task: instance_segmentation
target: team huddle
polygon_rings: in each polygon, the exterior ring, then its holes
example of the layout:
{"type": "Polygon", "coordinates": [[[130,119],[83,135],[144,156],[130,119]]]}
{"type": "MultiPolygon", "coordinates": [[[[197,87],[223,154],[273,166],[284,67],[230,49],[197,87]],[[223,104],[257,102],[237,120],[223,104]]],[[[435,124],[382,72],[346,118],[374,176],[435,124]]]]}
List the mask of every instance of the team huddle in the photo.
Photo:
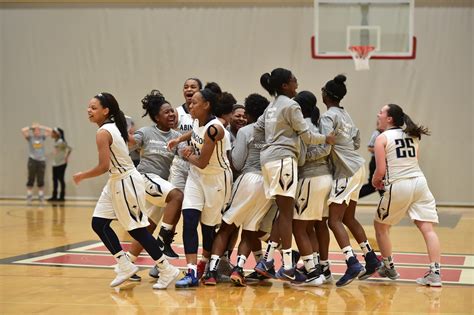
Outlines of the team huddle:
{"type": "Polygon", "coordinates": [[[397,104],[384,105],[378,114],[377,129],[384,131],[377,137],[374,147],[376,166],[371,185],[384,191],[373,220],[381,258],[372,249],[365,232],[355,215],[360,190],[365,180],[365,161],[357,152],[360,145],[359,130],[341,103],[347,92],[344,75],[339,75],[322,86],[322,100],[328,110],[320,115],[315,94],[308,91],[297,92],[297,78],[288,69],[278,68],[261,76],[260,83],[272,98],[272,102],[260,94],[250,94],[242,105],[238,105],[234,97],[214,83],[203,86],[198,78],[185,80],[183,92],[186,102],[175,110],[160,91],[152,90],[142,101],[143,108],[153,123],[131,134],[127,130],[126,119],[113,95],[101,92],[92,98],[88,107],[89,120],[99,126],[96,136],[99,159],[97,167],[73,175],[75,183],[109,172],[110,176],[97,203],[91,226],[117,261],[115,271],[117,275],[110,285],[117,286],[128,280],[140,280],[135,263],[143,247],[157,264],[148,273],[158,279],[153,289],[165,289],[176,280],[175,288],[187,288],[227,281],[239,286],[268,279],[279,279],[300,286],[317,286],[334,281],[330,268],[329,255],[330,229],[346,259],[347,269],[335,285],[344,287],[355,279],[364,280],[375,274],[395,280],[400,277],[394,266],[389,230],[408,213],[424,237],[431,264],[425,276],[416,280],[420,285],[441,286],[439,240],[432,226],[438,222],[435,200],[418,165],[418,146],[422,134],[430,134],[426,128],[414,124],[397,104]],[[176,227],[182,215],[183,225],[183,243],[187,266],[187,274],[179,279],[180,271],[167,260],[179,257],[172,248],[176,227]],[[118,220],[134,239],[128,253],[124,253],[117,236],[110,226],[111,220],[118,220]],[[366,264],[361,265],[352,248],[346,227],[360,246],[366,264]],[[243,268],[251,253],[257,262],[253,272],[245,276],[243,268]],[[141,151],[140,163],[136,168],[129,155],[129,149],[141,151]],[[282,255],[282,267],[275,271],[275,253],[278,249],[282,255]],[[236,264],[229,262],[240,232],[236,264]],[[198,257],[199,240],[197,228],[200,224],[202,239],[202,255],[198,257]],[[152,234],[161,220],[161,227],[156,239],[152,234]],[[293,236],[299,251],[293,250],[293,236]],[[267,248],[262,252],[262,240],[267,248]],[[296,265],[301,258],[303,265],[296,265]]]}

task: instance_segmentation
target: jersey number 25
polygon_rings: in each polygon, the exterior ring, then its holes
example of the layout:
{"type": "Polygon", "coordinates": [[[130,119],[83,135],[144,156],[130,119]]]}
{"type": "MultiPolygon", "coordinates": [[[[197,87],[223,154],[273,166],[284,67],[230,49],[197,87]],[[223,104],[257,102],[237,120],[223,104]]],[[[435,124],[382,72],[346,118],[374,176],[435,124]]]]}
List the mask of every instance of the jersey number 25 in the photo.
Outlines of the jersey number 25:
{"type": "Polygon", "coordinates": [[[406,138],[402,139],[397,139],[395,140],[396,148],[396,152],[397,158],[402,158],[411,157],[415,157],[416,155],[413,139],[411,138],[406,138]]]}

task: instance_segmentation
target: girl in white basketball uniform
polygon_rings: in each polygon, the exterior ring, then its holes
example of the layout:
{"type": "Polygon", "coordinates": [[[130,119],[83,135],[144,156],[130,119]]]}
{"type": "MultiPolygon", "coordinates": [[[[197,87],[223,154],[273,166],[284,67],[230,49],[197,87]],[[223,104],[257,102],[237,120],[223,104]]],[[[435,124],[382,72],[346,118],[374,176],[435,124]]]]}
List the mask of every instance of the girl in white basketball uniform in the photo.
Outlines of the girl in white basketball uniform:
{"type": "Polygon", "coordinates": [[[377,240],[383,259],[384,264],[378,271],[381,276],[396,279],[400,276],[395,270],[392,257],[392,247],[389,235],[390,227],[398,223],[407,213],[423,235],[426,244],[430,262],[429,270],[424,277],[416,280],[420,285],[437,286],[442,286],[440,271],[440,245],[438,237],[432,225],[439,223],[435,200],[428,187],[426,179],[418,164],[418,151],[419,143],[422,134],[429,135],[428,128],[416,125],[399,105],[390,104],[383,107],[378,115],[378,129],[386,130],[376,138],[375,146],[376,170],[372,180],[373,186],[377,189],[385,189],[385,193],[380,200],[374,222],[377,240]],[[401,128],[405,125],[405,129],[401,128]]]}
{"type": "MultiPolygon", "coordinates": [[[[315,222],[322,220],[323,216],[328,217],[328,209],[327,202],[332,185],[332,176],[328,164],[328,156],[331,149],[331,145],[312,145],[306,146],[302,144],[303,149],[300,158],[298,172],[299,176],[293,218],[293,234],[304,264],[304,276],[298,281],[305,285],[316,286],[321,285],[325,279],[319,261],[319,243],[315,231],[315,222]]],[[[294,100],[300,105],[304,117],[311,131],[318,132],[319,109],[315,106],[317,101],[315,95],[308,91],[303,91],[298,93],[294,100]]],[[[328,246],[328,243],[322,246],[328,246]]]]}
{"type": "Polygon", "coordinates": [[[320,123],[321,133],[326,134],[333,130],[336,134],[336,142],[333,146],[330,153],[330,161],[333,173],[333,184],[328,202],[329,206],[329,226],[345,256],[347,267],[345,274],[336,282],[336,286],[343,286],[348,284],[356,278],[363,279],[367,278],[374,273],[379,266],[379,262],[367,239],[364,229],[355,217],[355,212],[360,190],[365,180],[365,173],[364,160],[356,151],[360,145],[359,129],[355,126],[348,112],[339,104],[347,92],[345,84],[346,79],[345,75],[338,75],[332,80],[328,81],[322,89],[323,101],[329,109],[321,116],[320,123]],[[361,265],[355,256],[350,243],[349,236],[344,226],[350,230],[362,249],[366,262],[366,269],[361,265]]]}
{"type": "MultiPolygon", "coordinates": [[[[176,287],[181,288],[199,286],[197,264],[198,238],[197,227],[200,222],[203,240],[203,256],[209,259],[215,234],[215,226],[221,222],[221,211],[229,199],[231,190],[232,176],[226,150],[230,150],[230,138],[222,123],[213,114],[218,112],[216,95],[210,89],[203,89],[193,95],[190,112],[194,120],[193,129],[190,139],[192,145],[182,150],[182,155],[190,162],[190,169],[186,183],[182,208],[183,216],[183,240],[188,268],[188,272],[186,276],[176,283],[176,287]]],[[[174,147],[177,143],[188,140],[186,134],[169,143],[170,148],[174,147]]]]}
{"type": "MultiPolygon", "coordinates": [[[[202,89],[202,82],[197,78],[188,78],[185,82],[183,88],[183,95],[185,99],[185,103],[176,108],[177,120],[177,125],[176,130],[182,134],[186,134],[192,130],[193,120],[189,111],[189,107],[191,103],[193,94],[202,89]]],[[[180,156],[178,154],[174,159],[170,171],[169,182],[182,191],[184,191],[184,189],[189,170],[189,163],[180,156]]]]}
{"type": "Polygon", "coordinates": [[[74,182],[78,184],[85,179],[99,176],[108,171],[110,175],[109,179],[101,194],[94,211],[92,221],[92,227],[104,244],[115,258],[118,264],[115,269],[117,275],[110,285],[114,287],[119,285],[131,277],[138,271],[138,267],[131,263],[128,257],[123,251],[117,236],[110,226],[112,220],[118,220],[124,229],[135,239],[140,242],[154,260],[160,272],[160,277],[153,287],[155,289],[165,289],[179,274],[179,270],[168,263],[159,248],[157,240],[147,231],[148,219],[145,213],[145,189],[143,179],[140,173],[136,170],[130,157],[127,145],[128,135],[125,117],[113,95],[106,93],[100,93],[90,100],[88,108],[89,120],[99,126],[96,136],[97,147],[99,155],[99,162],[97,166],[87,171],[77,173],[73,175],[74,182]]]}
{"type": "MultiPolygon", "coordinates": [[[[280,212],[278,222],[279,233],[281,238],[283,260],[284,264],[277,274],[281,280],[295,280],[292,258],[292,223],[296,191],[298,179],[297,161],[300,153],[300,139],[306,144],[319,144],[333,140],[332,136],[327,137],[309,130],[308,126],[303,117],[300,106],[291,98],[295,96],[298,83],[291,71],[281,68],[277,68],[270,73],[263,74],[260,79],[261,84],[275,99],[266,109],[255,124],[255,138],[264,136],[265,140],[260,157],[266,197],[270,199],[275,199],[280,212]]],[[[279,243],[279,239],[272,239],[267,248],[266,260],[261,260],[254,269],[261,274],[266,275],[274,267],[273,254],[276,248],[275,244],[279,243]]]]}
{"type": "MultiPolygon", "coordinates": [[[[173,129],[175,121],[175,111],[158,90],[153,90],[141,100],[145,115],[148,115],[155,124],[138,129],[129,139],[130,150],[141,150],[141,158],[137,170],[142,174],[145,183],[146,199],[152,206],[146,209],[146,213],[151,221],[148,229],[152,234],[163,216],[158,240],[164,254],[171,259],[180,257],[170,248],[174,235],[174,228],[180,218],[183,192],[168,182],[169,172],[175,153],[167,150],[167,144],[170,140],[180,136],[179,132],[173,129]]],[[[133,242],[129,253],[133,263],[143,248],[138,242],[133,242]]]]}

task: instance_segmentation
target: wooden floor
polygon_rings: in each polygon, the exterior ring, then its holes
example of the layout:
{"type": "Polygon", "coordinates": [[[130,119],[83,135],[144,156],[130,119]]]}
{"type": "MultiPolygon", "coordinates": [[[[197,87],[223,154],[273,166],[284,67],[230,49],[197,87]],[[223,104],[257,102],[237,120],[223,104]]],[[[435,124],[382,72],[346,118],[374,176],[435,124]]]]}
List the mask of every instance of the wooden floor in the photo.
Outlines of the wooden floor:
{"type": "MultiPolygon", "coordinates": [[[[473,244],[474,208],[439,208],[441,223],[437,229],[442,245],[444,286],[440,288],[420,287],[412,279],[424,275],[426,258],[423,239],[414,226],[407,220],[392,229],[393,246],[402,280],[393,281],[374,278],[368,281],[356,281],[343,288],[336,288],[334,284],[310,288],[295,287],[279,281],[270,281],[260,285],[250,285],[244,288],[239,288],[223,283],[211,288],[202,286],[196,289],[177,290],[172,286],[166,290],[152,290],[152,279],[148,277],[148,267],[153,261],[145,254],[140,259],[142,282],[136,283],[128,282],[116,290],[108,286],[114,275],[112,270],[114,262],[107,253],[90,227],[90,219],[94,202],[67,202],[60,205],[26,206],[24,201],[0,199],[0,314],[80,314],[240,314],[244,313],[261,314],[338,314],[342,313],[361,314],[472,314],[474,307],[474,255],[473,244]]],[[[373,206],[363,206],[358,208],[358,215],[374,245],[374,233],[371,223],[373,206]]],[[[338,277],[345,268],[336,244],[332,239],[331,246],[332,268],[338,277]]],[[[113,225],[122,241],[127,242],[131,238],[117,225],[113,225]]],[[[171,262],[179,266],[185,265],[182,258],[171,262]]],[[[176,250],[182,252],[179,233],[176,250]]],[[[245,267],[251,269],[252,261],[245,267]]]]}

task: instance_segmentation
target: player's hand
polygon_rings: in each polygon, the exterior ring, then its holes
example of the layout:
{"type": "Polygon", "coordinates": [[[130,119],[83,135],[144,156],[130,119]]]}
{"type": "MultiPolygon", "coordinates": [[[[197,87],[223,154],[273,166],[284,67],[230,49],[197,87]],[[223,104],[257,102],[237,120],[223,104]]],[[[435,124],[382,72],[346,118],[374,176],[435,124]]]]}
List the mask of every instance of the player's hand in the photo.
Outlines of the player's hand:
{"type": "Polygon", "coordinates": [[[180,152],[181,156],[185,159],[188,159],[190,155],[191,155],[195,152],[194,151],[192,146],[187,146],[180,150],[180,152]]]}
{"type": "Polygon", "coordinates": [[[82,172],[79,172],[73,175],[73,180],[76,185],[78,185],[83,179],[82,172]]]}
{"type": "Polygon", "coordinates": [[[332,132],[326,136],[326,143],[332,145],[334,145],[336,141],[336,136],[334,131],[332,132]]]}
{"type": "Polygon", "coordinates": [[[380,190],[384,190],[384,184],[383,179],[378,179],[374,177],[372,179],[372,185],[375,189],[380,190]]]}
{"type": "Polygon", "coordinates": [[[167,149],[170,151],[172,151],[180,142],[179,136],[178,138],[173,139],[168,142],[167,145],[167,149]]]}

